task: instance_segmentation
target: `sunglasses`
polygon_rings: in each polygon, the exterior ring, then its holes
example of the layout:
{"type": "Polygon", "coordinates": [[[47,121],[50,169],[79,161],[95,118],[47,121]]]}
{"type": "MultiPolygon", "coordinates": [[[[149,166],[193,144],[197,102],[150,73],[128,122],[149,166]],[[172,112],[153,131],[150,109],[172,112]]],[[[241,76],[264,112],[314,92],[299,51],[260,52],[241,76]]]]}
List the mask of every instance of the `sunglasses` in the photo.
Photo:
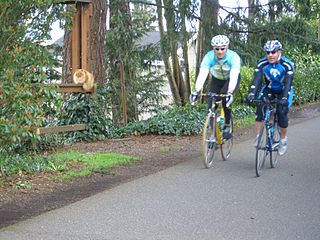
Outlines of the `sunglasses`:
{"type": "Polygon", "coordinates": [[[272,54],[273,55],[278,51],[267,51],[266,53],[267,55],[272,54]]]}
{"type": "Polygon", "coordinates": [[[215,51],[220,51],[218,50],[223,51],[227,48],[214,48],[215,51]]]}

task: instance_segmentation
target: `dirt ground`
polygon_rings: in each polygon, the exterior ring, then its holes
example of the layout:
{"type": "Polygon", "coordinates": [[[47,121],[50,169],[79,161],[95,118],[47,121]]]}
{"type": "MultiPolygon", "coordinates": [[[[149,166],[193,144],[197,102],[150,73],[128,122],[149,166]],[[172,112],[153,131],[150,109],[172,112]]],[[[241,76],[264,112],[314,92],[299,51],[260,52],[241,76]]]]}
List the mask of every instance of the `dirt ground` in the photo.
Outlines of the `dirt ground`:
{"type": "MultiPolygon", "coordinates": [[[[89,143],[79,143],[64,147],[64,149],[76,149],[83,152],[94,152],[98,151],[111,152],[115,152],[128,155],[141,157],[142,160],[129,165],[115,167],[104,173],[95,173],[88,177],[79,178],[70,182],[53,181],[49,174],[40,173],[29,177],[28,181],[32,187],[29,189],[18,189],[13,186],[5,187],[0,188],[0,228],[17,222],[63,206],[77,201],[97,193],[114,187],[122,183],[160,171],[176,164],[196,158],[200,157],[200,144],[201,136],[188,136],[184,137],[166,136],[133,136],[125,139],[118,139],[89,143]]],[[[295,108],[290,111],[290,124],[295,124],[309,118],[315,117],[320,115],[320,104],[313,104],[299,108],[295,108]]],[[[254,138],[254,131],[252,126],[248,128],[236,130],[234,140],[235,143],[254,138]]]]}

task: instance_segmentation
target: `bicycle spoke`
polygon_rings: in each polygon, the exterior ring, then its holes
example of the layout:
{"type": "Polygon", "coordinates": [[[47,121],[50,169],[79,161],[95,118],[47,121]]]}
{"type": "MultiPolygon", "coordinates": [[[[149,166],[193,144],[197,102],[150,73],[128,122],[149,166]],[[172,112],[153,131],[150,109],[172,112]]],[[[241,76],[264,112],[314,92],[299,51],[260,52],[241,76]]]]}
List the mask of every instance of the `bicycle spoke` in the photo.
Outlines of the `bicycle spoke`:
{"type": "MultiPolygon", "coordinates": [[[[221,153],[223,160],[226,160],[230,158],[228,157],[230,157],[233,145],[233,138],[227,140],[226,141],[225,139],[221,146],[221,153]]],[[[230,131],[233,135],[233,118],[231,115],[230,124],[230,131]]]]}
{"type": "Polygon", "coordinates": [[[202,156],[204,164],[206,168],[210,168],[212,165],[214,161],[215,157],[216,144],[215,133],[215,124],[214,126],[215,121],[214,117],[212,117],[208,116],[205,123],[203,131],[202,146],[202,156]]]}
{"type": "Polygon", "coordinates": [[[280,130],[277,122],[274,122],[273,124],[274,131],[273,140],[272,153],[270,155],[270,162],[271,168],[273,168],[277,165],[278,159],[278,149],[280,138],[280,130]]]}

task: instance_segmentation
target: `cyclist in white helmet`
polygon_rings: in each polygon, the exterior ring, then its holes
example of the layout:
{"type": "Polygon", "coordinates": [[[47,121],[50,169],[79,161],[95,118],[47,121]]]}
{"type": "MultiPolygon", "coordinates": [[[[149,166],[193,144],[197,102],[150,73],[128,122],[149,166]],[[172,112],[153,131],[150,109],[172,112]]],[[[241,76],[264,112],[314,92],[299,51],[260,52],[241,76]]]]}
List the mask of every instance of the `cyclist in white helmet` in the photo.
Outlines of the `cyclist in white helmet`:
{"type": "Polygon", "coordinates": [[[228,37],[224,35],[217,35],[212,38],[211,43],[213,50],[209,51],[204,57],[202,61],[200,66],[200,70],[196,81],[195,90],[190,96],[190,101],[193,102],[197,100],[201,90],[207,78],[210,71],[211,71],[212,79],[210,86],[210,92],[219,94],[219,93],[228,95],[225,102],[223,100],[223,105],[225,113],[225,123],[223,133],[223,138],[228,139],[232,138],[232,134],[230,132],[230,127],[231,105],[233,101],[233,95],[239,86],[240,80],[240,75],[241,59],[237,53],[229,49],[229,44],[230,42],[228,37]]]}

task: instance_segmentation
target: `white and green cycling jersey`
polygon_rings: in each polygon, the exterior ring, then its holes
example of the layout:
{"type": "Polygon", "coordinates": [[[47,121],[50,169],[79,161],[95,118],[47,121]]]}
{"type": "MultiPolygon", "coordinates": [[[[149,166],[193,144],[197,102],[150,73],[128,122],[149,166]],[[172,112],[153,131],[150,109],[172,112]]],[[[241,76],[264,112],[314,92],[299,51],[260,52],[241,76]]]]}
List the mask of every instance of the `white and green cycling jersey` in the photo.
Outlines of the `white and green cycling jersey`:
{"type": "Polygon", "coordinates": [[[209,51],[205,56],[202,61],[200,68],[207,68],[205,69],[211,70],[212,75],[217,79],[222,80],[226,80],[230,79],[230,74],[231,70],[236,70],[234,71],[240,73],[241,61],[239,55],[235,52],[229,49],[227,49],[227,51],[223,58],[220,59],[215,55],[214,50],[209,51]]]}

